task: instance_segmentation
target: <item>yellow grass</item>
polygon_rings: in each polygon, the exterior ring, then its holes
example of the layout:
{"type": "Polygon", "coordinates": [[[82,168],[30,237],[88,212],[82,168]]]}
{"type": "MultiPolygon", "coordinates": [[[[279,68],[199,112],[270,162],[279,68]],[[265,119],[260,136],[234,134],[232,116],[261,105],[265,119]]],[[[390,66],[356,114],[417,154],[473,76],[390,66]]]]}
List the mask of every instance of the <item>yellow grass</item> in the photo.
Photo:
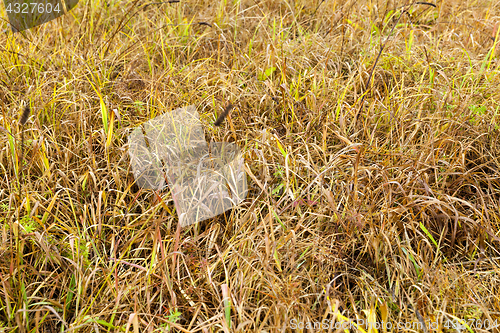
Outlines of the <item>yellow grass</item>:
{"type": "MultiPolygon", "coordinates": [[[[496,1],[438,1],[434,6],[391,1],[221,0],[216,2],[187,0],[176,3],[152,3],[110,0],[81,2],[68,15],[21,33],[3,32],[0,37],[0,332],[282,332],[303,331],[374,332],[396,331],[441,332],[499,332],[490,325],[500,324],[500,143],[500,111],[499,28],[500,8],[496,1]],[[197,106],[208,141],[234,141],[244,153],[249,193],[244,203],[220,216],[179,230],[172,193],[140,189],[133,181],[127,151],[127,136],[133,128],[156,116],[193,104],[197,106]],[[229,102],[235,106],[220,127],[212,125],[229,102]],[[23,127],[18,119],[26,102],[31,106],[31,116],[23,127]],[[392,322],[392,330],[366,323],[392,322]],[[21,149],[21,131],[24,131],[24,154],[21,149]],[[409,326],[397,330],[397,323],[409,326]]],[[[4,20],[0,29],[9,29],[4,20]]]]}

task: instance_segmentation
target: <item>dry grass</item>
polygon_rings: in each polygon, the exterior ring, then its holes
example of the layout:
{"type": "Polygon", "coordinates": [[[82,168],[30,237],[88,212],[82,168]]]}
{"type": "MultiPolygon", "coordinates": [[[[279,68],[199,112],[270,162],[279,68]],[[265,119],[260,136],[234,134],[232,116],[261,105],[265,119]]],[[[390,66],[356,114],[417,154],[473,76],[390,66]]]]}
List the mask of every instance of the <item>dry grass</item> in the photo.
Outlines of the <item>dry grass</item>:
{"type": "MultiPolygon", "coordinates": [[[[414,326],[421,322],[439,322],[441,332],[455,332],[444,325],[450,320],[500,322],[500,162],[499,21],[500,7],[496,1],[438,1],[435,7],[419,4],[403,7],[401,2],[361,1],[183,1],[142,7],[137,1],[82,1],[70,14],[21,34],[1,34],[0,108],[0,332],[174,332],[293,331],[292,323],[365,319],[409,323],[415,328],[391,331],[425,331],[414,326]],[[191,104],[197,105],[209,141],[235,141],[245,154],[250,191],[246,203],[221,216],[181,229],[179,244],[175,243],[178,220],[170,193],[157,193],[137,188],[130,173],[126,142],[131,128],[158,115],[191,104]],[[213,123],[229,102],[235,106],[221,127],[214,127],[213,123]],[[388,39],[369,86],[365,86],[381,45],[388,39]],[[18,122],[26,102],[32,110],[24,127],[18,122]]],[[[351,331],[376,332],[365,325],[351,331]]],[[[472,326],[464,331],[492,332],[472,326]]]]}

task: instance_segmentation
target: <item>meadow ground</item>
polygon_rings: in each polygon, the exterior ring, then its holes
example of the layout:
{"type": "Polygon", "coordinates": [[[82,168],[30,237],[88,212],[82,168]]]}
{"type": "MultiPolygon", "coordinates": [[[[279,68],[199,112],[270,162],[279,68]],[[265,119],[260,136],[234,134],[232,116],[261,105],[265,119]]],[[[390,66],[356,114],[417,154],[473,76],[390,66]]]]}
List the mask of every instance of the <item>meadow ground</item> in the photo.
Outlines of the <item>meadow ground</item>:
{"type": "Polygon", "coordinates": [[[338,331],[333,323],[350,323],[350,332],[376,332],[365,322],[391,323],[393,331],[494,332],[500,324],[500,148],[499,3],[495,1],[438,1],[431,4],[372,0],[353,1],[257,0],[184,1],[165,3],[83,0],[68,15],[22,33],[3,32],[0,36],[0,332],[238,332],[313,331],[338,331]],[[244,153],[249,191],[245,202],[227,213],[177,231],[178,220],[171,193],[141,189],[134,183],[127,151],[127,136],[133,128],[156,116],[187,105],[196,105],[208,140],[235,142],[244,153]],[[220,127],[212,125],[229,101],[235,106],[220,127]],[[26,102],[31,112],[24,125],[19,121],[26,102]]]}

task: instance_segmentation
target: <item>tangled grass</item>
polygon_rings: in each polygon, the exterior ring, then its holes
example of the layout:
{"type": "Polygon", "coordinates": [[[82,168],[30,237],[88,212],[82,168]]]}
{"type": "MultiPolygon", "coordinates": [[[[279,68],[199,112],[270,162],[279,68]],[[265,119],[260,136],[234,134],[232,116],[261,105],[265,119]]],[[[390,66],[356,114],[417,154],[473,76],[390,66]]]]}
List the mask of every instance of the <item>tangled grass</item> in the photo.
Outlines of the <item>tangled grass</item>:
{"type": "MultiPolygon", "coordinates": [[[[0,332],[192,332],[295,331],[329,331],[323,327],[308,328],[306,323],[388,322],[413,324],[393,331],[456,332],[450,322],[468,324],[461,329],[476,332],[499,331],[490,325],[500,324],[500,207],[500,121],[499,4],[494,1],[438,1],[434,4],[369,1],[256,1],[250,0],[190,1],[145,4],[137,1],[83,1],[68,15],[22,33],[1,35],[0,105],[0,332]],[[179,230],[172,195],[138,188],[130,174],[126,137],[132,128],[156,116],[191,104],[197,105],[208,140],[235,142],[244,153],[249,190],[245,203],[217,217],[179,230]],[[213,124],[228,103],[235,106],[220,127],[213,124]],[[26,104],[32,112],[23,125],[19,121],[26,104]],[[438,329],[428,329],[428,322],[438,322],[438,329]]],[[[376,332],[366,323],[352,326],[352,332],[376,332]]]]}

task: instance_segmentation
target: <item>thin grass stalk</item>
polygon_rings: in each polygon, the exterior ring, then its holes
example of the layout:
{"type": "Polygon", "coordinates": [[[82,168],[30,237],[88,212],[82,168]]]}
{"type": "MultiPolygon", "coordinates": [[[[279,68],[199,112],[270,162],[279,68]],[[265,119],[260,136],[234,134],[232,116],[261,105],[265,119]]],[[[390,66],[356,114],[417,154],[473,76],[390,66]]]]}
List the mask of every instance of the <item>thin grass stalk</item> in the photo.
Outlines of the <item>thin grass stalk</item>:
{"type": "MultiPolygon", "coordinates": [[[[22,283],[23,279],[21,275],[21,269],[20,271],[21,263],[21,257],[20,234],[21,229],[20,227],[21,223],[22,197],[23,173],[24,146],[24,126],[29,118],[30,110],[28,103],[24,109],[19,121],[21,129],[21,137],[20,148],[19,150],[21,154],[18,169],[18,188],[19,200],[17,218],[18,216],[16,235],[16,248],[17,256],[16,260],[19,291],[19,301],[18,308],[22,308],[22,302],[24,298],[23,291],[22,283]]],[[[19,317],[19,322],[23,325],[23,321],[19,317]]]]}
{"type": "Polygon", "coordinates": [[[382,53],[392,36],[396,26],[397,26],[402,16],[410,10],[413,5],[418,4],[431,6],[436,7],[434,4],[425,2],[420,2],[416,1],[418,2],[411,3],[408,7],[403,10],[394,24],[387,38],[384,43],[380,47],[380,49],[375,61],[370,71],[368,79],[365,85],[365,90],[362,96],[360,103],[360,107],[355,115],[353,125],[356,126],[359,115],[360,114],[364,104],[363,103],[370,88],[369,88],[373,75],[375,69],[382,54],[382,53]]]}

